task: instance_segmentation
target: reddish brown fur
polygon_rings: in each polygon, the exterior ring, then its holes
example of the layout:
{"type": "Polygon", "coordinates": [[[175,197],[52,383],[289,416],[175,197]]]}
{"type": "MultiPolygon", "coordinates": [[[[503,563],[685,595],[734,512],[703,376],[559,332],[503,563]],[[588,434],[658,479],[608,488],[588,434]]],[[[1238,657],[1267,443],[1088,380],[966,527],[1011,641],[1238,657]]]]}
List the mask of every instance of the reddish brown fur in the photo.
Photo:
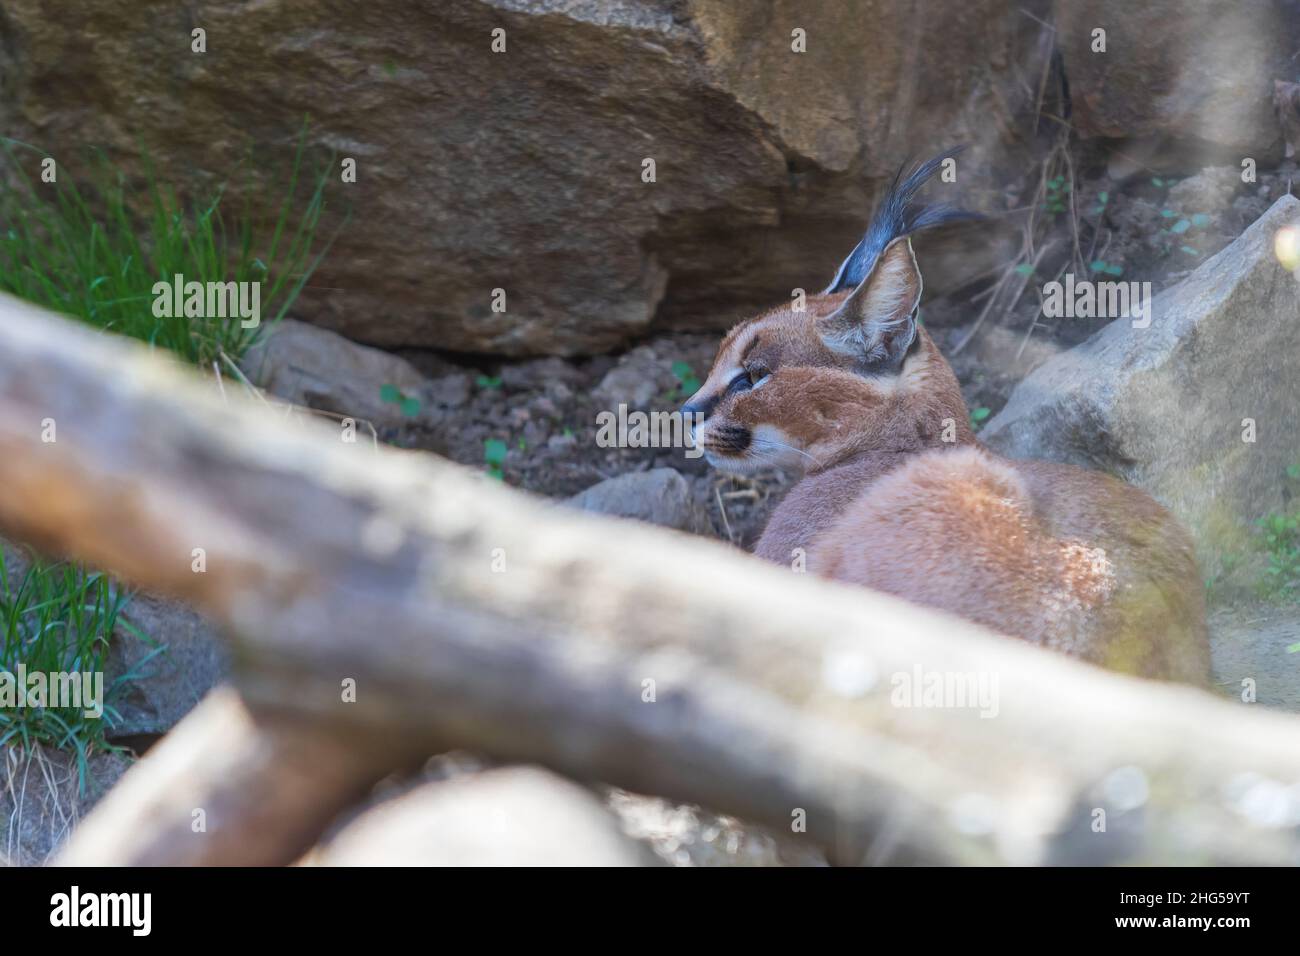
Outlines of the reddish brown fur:
{"type": "Polygon", "coordinates": [[[1171,516],[1144,492],[1103,474],[1051,463],[1003,459],[976,442],[956,377],[924,329],[900,370],[890,374],[870,374],[824,341],[828,319],[846,300],[844,294],[810,297],[806,314],[780,308],[741,324],[725,336],[710,375],[693,401],[720,395],[738,367],[772,375],[761,387],[722,398],[710,412],[699,440],[716,466],[742,473],[769,463],[804,466],[805,476],[778,506],[755,550],[759,556],[788,566],[805,552],[808,570],[826,577],[870,587],[948,611],[1002,632],[1124,672],[1202,684],[1209,679],[1202,585],[1188,537],[1171,516]],[[738,428],[775,441],[738,450],[727,429],[738,428]]]}

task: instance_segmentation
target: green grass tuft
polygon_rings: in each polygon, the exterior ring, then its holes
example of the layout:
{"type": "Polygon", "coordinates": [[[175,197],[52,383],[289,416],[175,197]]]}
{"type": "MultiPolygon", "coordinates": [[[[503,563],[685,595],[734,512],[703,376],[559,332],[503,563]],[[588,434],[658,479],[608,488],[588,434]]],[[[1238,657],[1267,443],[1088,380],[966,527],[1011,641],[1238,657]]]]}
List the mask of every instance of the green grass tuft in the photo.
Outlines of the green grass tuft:
{"type": "Polygon", "coordinates": [[[43,152],[13,140],[0,140],[0,151],[14,182],[0,175],[0,289],[103,329],[151,343],[205,368],[223,356],[237,361],[264,330],[284,316],[327,250],[313,253],[324,203],[325,171],[317,175],[304,200],[299,197],[306,129],[293,159],[287,190],[268,236],[256,237],[248,211],[229,224],[222,208],[224,185],[185,206],[172,188],[157,183],[150,167],[142,187],[133,191],[125,174],[97,152],[91,186],[78,187],[66,169],[56,167],[57,183],[42,183],[38,173],[43,152]],[[158,317],[153,314],[153,286],[180,273],[188,281],[261,282],[261,327],[243,329],[239,317],[158,317]]]}
{"type": "Polygon", "coordinates": [[[119,698],[126,686],[139,677],[139,670],[162,649],[122,617],[130,598],[103,573],[86,571],[72,564],[31,558],[15,563],[0,547],[0,670],[15,676],[21,663],[28,673],[104,673],[111,636],[121,628],[155,647],[132,672],[104,682],[104,713],[98,718],[85,715],[83,708],[17,707],[0,709],[0,746],[17,743],[28,749],[35,744],[48,744],[73,751],[78,758],[79,780],[84,792],[87,757],[93,752],[112,749],[105,739],[106,732],[121,718],[111,702],[119,698]]]}
{"type": "Polygon", "coordinates": [[[1288,600],[1300,600],[1300,511],[1289,514],[1270,514],[1257,521],[1260,536],[1259,545],[1268,560],[1259,588],[1263,596],[1288,600]]]}
{"type": "MultiPolygon", "coordinates": [[[[1283,601],[1300,601],[1300,508],[1293,508],[1290,512],[1272,513],[1256,520],[1258,535],[1255,545],[1268,561],[1256,588],[1262,597],[1283,601]]],[[[1294,486],[1300,486],[1300,461],[1286,468],[1284,481],[1293,486],[1293,492],[1289,497],[1294,500],[1294,486]]]]}

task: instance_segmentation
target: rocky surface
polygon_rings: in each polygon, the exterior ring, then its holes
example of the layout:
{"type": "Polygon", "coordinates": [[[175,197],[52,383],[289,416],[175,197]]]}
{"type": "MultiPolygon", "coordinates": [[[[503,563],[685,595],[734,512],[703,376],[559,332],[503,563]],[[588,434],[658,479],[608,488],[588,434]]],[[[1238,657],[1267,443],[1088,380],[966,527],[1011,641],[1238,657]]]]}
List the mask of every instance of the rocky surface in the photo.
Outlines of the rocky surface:
{"type": "Polygon", "coordinates": [[[635,472],[608,479],[567,500],[567,504],[578,509],[607,515],[636,519],[673,529],[696,533],[711,531],[707,512],[693,494],[689,482],[673,468],[657,468],[646,472],[635,472]]]}
{"type": "Polygon", "coordinates": [[[1154,298],[1150,328],[1135,328],[1131,320],[1114,321],[1082,345],[1047,361],[1017,387],[1006,406],[980,434],[990,446],[1011,456],[1066,461],[1110,471],[1146,489],[1181,518],[1193,533],[1206,575],[1218,575],[1226,555],[1248,550],[1254,520],[1282,507],[1286,469],[1300,461],[1300,442],[1294,427],[1300,412],[1300,325],[1300,279],[1278,261],[1274,246],[1280,230],[1300,227],[1300,200],[1286,195],[1227,248],[1203,264],[1183,282],[1154,298]]]}
{"type": "Polygon", "coordinates": [[[47,747],[24,748],[11,744],[0,748],[0,865],[31,866],[45,864],[77,823],[128,768],[131,762],[129,755],[115,752],[91,754],[82,769],[75,753],[47,747]]]}
{"type": "MultiPolygon", "coordinates": [[[[86,39],[70,54],[68,27],[38,0],[11,0],[0,14],[0,128],[53,154],[67,173],[86,172],[89,145],[140,172],[145,149],[160,180],[178,186],[229,180],[232,209],[249,197],[262,212],[279,206],[303,115],[310,115],[308,162],[357,160],[356,183],[344,183],[337,164],[327,191],[327,238],[352,214],[307,291],[302,310],[313,322],[374,345],[431,347],[508,355],[586,353],[608,350],[659,327],[724,327],[738,305],[763,305],[825,282],[859,237],[876,191],[904,159],[959,143],[971,144],[958,173],[962,200],[988,208],[1001,170],[1021,170],[1050,32],[1023,11],[1047,17],[1047,0],[1009,5],[996,0],[846,3],[773,0],[741,5],[718,0],[467,0],[414,7],[396,0],[207,4],[197,11],[158,1],[110,0],[78,15],[86,39]],[[206,30],[206,53],[191,52],[191,30],[206,30]],[[655,182],[642,181],[644,159],[656,160],[655,182]],[[794,30],[804,31],[807,52],[793,52],[794,30]],[[493,311],[495,288],[505,290],[505,311],[493,311]],[[496,29],[504,30],[505,52],[492,52],[496,29]]],[[[968,251],[962,269],[988,268],[968,251]]]]}
{"type": "Polygon", "coordinates": [[[427,380],[414,366],[397,355],[359,344],[335,333],[287,317],[266,332],[240,363],[252,383],[286,401],[319,410],[367,420],[379,426],[399,426],[425,408],[427,380]],[[403,398],[416,398],[415,412],[407,415],[402,407],[403,398]]]}
{"type": "Polygon", "coordinates": [[[230,676],[230,658],[213,625],[183,603],[137,591],[124,612],[132,625],[152,640],[143,641],[121,628],[109,650],[106,678],[111,681],[129,673],[139,675],[124,687],[114,704],[120,715],[109,734],[110,740],[165,734],[214,687],[230,676]]]}
{"type": "Polygon", "coordinates": [[[1300,712],[1300,606],[1257,602],[1216,608],[1210,615],[1214,676],[1218,689],[1228,696],[1244,700],[1251,698],[1260,705],[1300,712]]]}
{"type": "Polygon", "coordinates": [[[1221,214],[1231,203],[1235,194],[1243,187],[1240,168],[1229,166],[1209,167],[1194,175],[1180,181],[1169,189],[1168,199],[1173,206],[1190,214],[1198,212],[1209,214],[1221,214]]]}
{"type": "Polygon", "coordinates": [[[1282,133],[1272,105],[1274,79],[1294,79],[1294,52],[1300,44],[1300,6],[1293,0],[1260,0],[1226,5],[1215,0],[1074,0],[1055,4],[1059,41],[1073,105],[1072,125],[1084,136],[1136,140],[1149,161],[1186,170],[1189,161],[1216,159],[1237,166],[1242,158],[1253,157],[1261,167],[1282,158],[1282,133]],[[1106,51],[1094,51],[1094,30],[1105,30],[1106,51]]]}
{"type": "MultiPolygon", "coordinates": [[[[1151,327],[1135,328],[1131,319],[1114,320],[1082,345],[1046,359],[1016,387],[1003,410],[987,424],[979,436],[996,450],[1017,457],[1065,461],[1114,473],[1149,491],[1178,515],[1193,534],[1214,607],[1210,622],[1213,677],[1220,692],[1237,698],[1248,681],[1258,704],[1300,710],[1300,656],[1289,649],[1300,645],[1300,608],[1270,593],[1257,519],[1294,510],[1292,473],[1300,461],[1300,441],[1295,428],[1300,406],[1300,271],[1279,259],[1287,229],[1300,231],[1300,201],[1286,194],[1227,247],[1153,300],[1151,327]]],[[[1222,205],[1235,187],[1229,177],[1212,168],[1173,187],[1171,203],[1222,205]]]]}

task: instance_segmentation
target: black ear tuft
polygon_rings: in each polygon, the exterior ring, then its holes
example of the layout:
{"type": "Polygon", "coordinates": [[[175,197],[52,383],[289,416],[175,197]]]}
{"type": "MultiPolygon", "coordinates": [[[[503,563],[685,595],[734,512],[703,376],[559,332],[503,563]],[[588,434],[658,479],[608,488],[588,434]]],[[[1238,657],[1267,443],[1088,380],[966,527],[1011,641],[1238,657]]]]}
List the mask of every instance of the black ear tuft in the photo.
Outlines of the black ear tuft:
{"type": "Polygon", "coordinates": [[[890,243],[876,260],[870,273],[834,312],[818,319],[818,331],[827,347],[853,360],[860,369],[874,373],[897,372],[917,336],[916,313],[924,285],[908,237],[902,236],[890,243]]]}
{"type": "Polygon", "coordinates": [[[883,197],[863,238],[841,265],[830,285],[823,292],[832,293],[859,286],[870,273],[878,257],[889,244],[900,237],[949,222],[983,218],[978,214],[960,210],[948,204],[921,204],[914,201],[915,193],[940,167],[944,160],[959,154],[965,147],[958,146],[938,154],[916,168],[904,179],[903,174],[905,166],[901,167],[883,197]]]}

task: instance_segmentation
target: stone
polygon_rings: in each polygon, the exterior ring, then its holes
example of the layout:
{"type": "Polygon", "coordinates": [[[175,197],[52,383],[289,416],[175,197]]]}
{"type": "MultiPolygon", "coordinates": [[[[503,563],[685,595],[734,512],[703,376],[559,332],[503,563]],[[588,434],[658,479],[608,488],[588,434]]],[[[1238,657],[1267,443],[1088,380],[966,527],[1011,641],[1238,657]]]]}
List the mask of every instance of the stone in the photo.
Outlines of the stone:
{"type": "Polygon", "coordinates": [[[646,409],[655,404],[658,398],[671,390],[678,383],[671,369],[671,363],[660,358],[651,346],[643,345],[634,348],[620,356],[616,365],[605,374],[591,393],[604,409],[614,411],[622,403],[630,409],[646,409]]]}
{"type": "MultiPolygon", "coordinates": [[[[1147,164],[1185,166],[1189,160],[1200,166],[1210,157],[1233,165],[1250,156],[1262,167],[1282,159],[1282,134],[1273,109],[1273,80],[1290,74],[1289,59],[1300,44],[1300,24],[1290,0],[1264,0],[1228,5],[1215,0],[1073,0],[1056,5],[1057,37],[1073,106],[1072,125],[1082,136],[1137,141],[1138,149],[1148,149],[1150,139],[1167,141],[1169,148],[1145,157],[1147,164]],[[1094,51],[1096,29],[1105,29],[1106,52],[1094,51]]],[[[1123,152],[1135,152],[1126,141],[1123,152]]]]}
{"type": "Polygon", "coordinates": [[[551,382],[577,381],[574,365],[559,358],[549,357],[524,362],[504,364],[498,373],[506,389],[531,390],[542,388],[551,382]]]}
{"type": "Polygon", "coordinates": [[[557,420],[561,418],[561,414],[559,410],[551,399],[545,395],[541,395],[531,401],[529,407],[530,415],[539,416],[553,420],[557,420]]]}
{"type": "Polygon", "coordinates": [[[78,823],[132,764],[131,756],[118,752],[94,752],[88,755],[83,772],[75,752],[39,746],[26,749],[13,742],[0,747],[0,820],[4,820],[4,838],[0,842],[0,866],[40,866],[48,863],[78,823]]]}
{"type": "Polygon", "coordinates": [[[1003,326],[991,326],[981,330],[971,341],[971,347],[975,357],[984,368],[995,370],[1002,374],[1022,377],[1028,374],[1060,353],[1060,347],[1045,338],[1031,336],[1027,338],[1024,331],[1003,326]]]}
{"type": "Polygon", "coordinates": [[[405,414],[399,401],[385,401],[384,386],[394,386],[402,397],[412,397],[420,403],[420,413],[426,412],[426,394],[438,391],[406,360],[387,352],[355,343],[340,335],[290,318],[277,323],[246,355],[241,365],[252,382],[274,395],[295,404],[368,421],[378,426],[398,427],[417,417],[405,414]]]}
{"type": "Polygon", "coordinates": [[[425,783],[365,810],[307,858],[309,864],[331,866],[654,866],[655,857],[622,833],[616,819],[589,790],[536,767],[515,766],[468,774],[441,782],[425,783]]]}
{"type": "Polygon", "coordinates": [[[463,373],[452,373],[434,378],[427,382],[422,393],[427,400],[435,406],[447,409],[457,409],[463,407],[469,400],[471,392],[471,377],[463,373]]]}
{"type": "Polygon", "coordinates": [[[1193,534],[1205,575],[1218,576],[1226,556],[1251,551],[1254,520],[1285,507],[1286,469],[1300,461],[1300,388],[1300,273],[1282,265],[1274,250],[1283,229],[1300,229],[1300,199],[1283,196],[1234,242],[1198,267],[1188,278],[1153,299],[1150,328],[1135,328],[1131,319],[1116,319],[1082,344],[1042,364],[1015,389],[1004,409],[987,424],[979,437],[994,449],[1012,457],[1064,461],[1111,472],[1148,491],[1177,515],[1193,534]]]}
{"type": "Polygon", "coordinates": [[[552,452],[558,454],[569,454],[576,447],[577,441],[576,437],[572,433],[566,434],[554,434],[549,437],[547,441],[547,448],[552,452]]]}
{"type": "MultiPolygon", "coordinates": [[[[186,193],[226,182],[226,209],[274,221],[305,114],[310,116],[305,155],[309,172],[330,165],[321,237],[334,242],[294,313],[364,344],[518,356],[597,354],[669,327],[723,329],[743,309],[763,307],[825,283],[860,237],[874,198],[902,161],[968,142],[956,184],[934,183],[931,193],[990,211],[1003,172],[1027,169],[1039,78],[1049,49],[1049,0],[1009,4],[996,0],[879,0],[870,5],[796,0],[480,0],[417,5],[384,0],[349,7],[347,16],[312,0],[212,6],[201,14],[210,42],[202,55],[189,49],[194,14],[182,5],[153,11],[146,31],[135,0],[104,0],[83,17],[75,55],[69,55],[69,26],[40,0],[7,0],[0,54],[0,129],[59,158],[60,179],[89,176],[94,145],[139,175],[147,152],[158,180],[186,193]],[[505,30],[505,52],[493,52],[492,31],[505,30]],[[356,182],[343,182],[340,169],[355,159],[356,182]],[[642,180],[645,159],[656,161],[654,182],[642,180]],[[807,53],[794,51],[794,30],[804,31],[807,53]],[[493,311],[496,288],[505,292],[505,312],[493,311]]],[[[927,266],[927,286],[938,290],[944,278],[927,266]]],[[[962,263],[978,272],[977,246],[962,263]]]]}
{"type": "Polygon", "coordinates": [[[696,500],[686,479],[673,468],[657,468],[649,471],[629,473],[602,481],[567,500],[568,506],[605,515],[636,519],[660,526],[693,533],[707,533],[710,528],[707,512],[696,500]]]}
{"type": "Polygon", "coordinates": [[[142,641],[121,628],[115,636],[107,661],[107,680],[135,671],[140,675],[125,687],[124,693],[113,703],[121,716],[109,735],[114,738],[160,735],[171,729],[213,688],[230,677],[230,659],[214,625],[183,603],[143,592],[135,592],[124,614],[132,625],[150,637],[157,645],[142,641]],[[156,645],[163,649],[154,655],[156,645]]]}
{"type": "Polygon", "coordinates": [[[1285,142],[1285,158],[1290,159],[1295,157],[1300,146],[1300,83],[1288,82],[1281,80],[1274,80],[1274,106],[1282,129],[1285,142]]]}
{"type": "Polygon", "coordinates": [[[1216,214],[1230,206],[1236,192],[1243,184],[1241,177],[1242,169],[1233,167],[1210,167],[1177,183],[1169,190],[1169,200],[1175,207],[1188,215],[1199,213],[1216,214]]]}

